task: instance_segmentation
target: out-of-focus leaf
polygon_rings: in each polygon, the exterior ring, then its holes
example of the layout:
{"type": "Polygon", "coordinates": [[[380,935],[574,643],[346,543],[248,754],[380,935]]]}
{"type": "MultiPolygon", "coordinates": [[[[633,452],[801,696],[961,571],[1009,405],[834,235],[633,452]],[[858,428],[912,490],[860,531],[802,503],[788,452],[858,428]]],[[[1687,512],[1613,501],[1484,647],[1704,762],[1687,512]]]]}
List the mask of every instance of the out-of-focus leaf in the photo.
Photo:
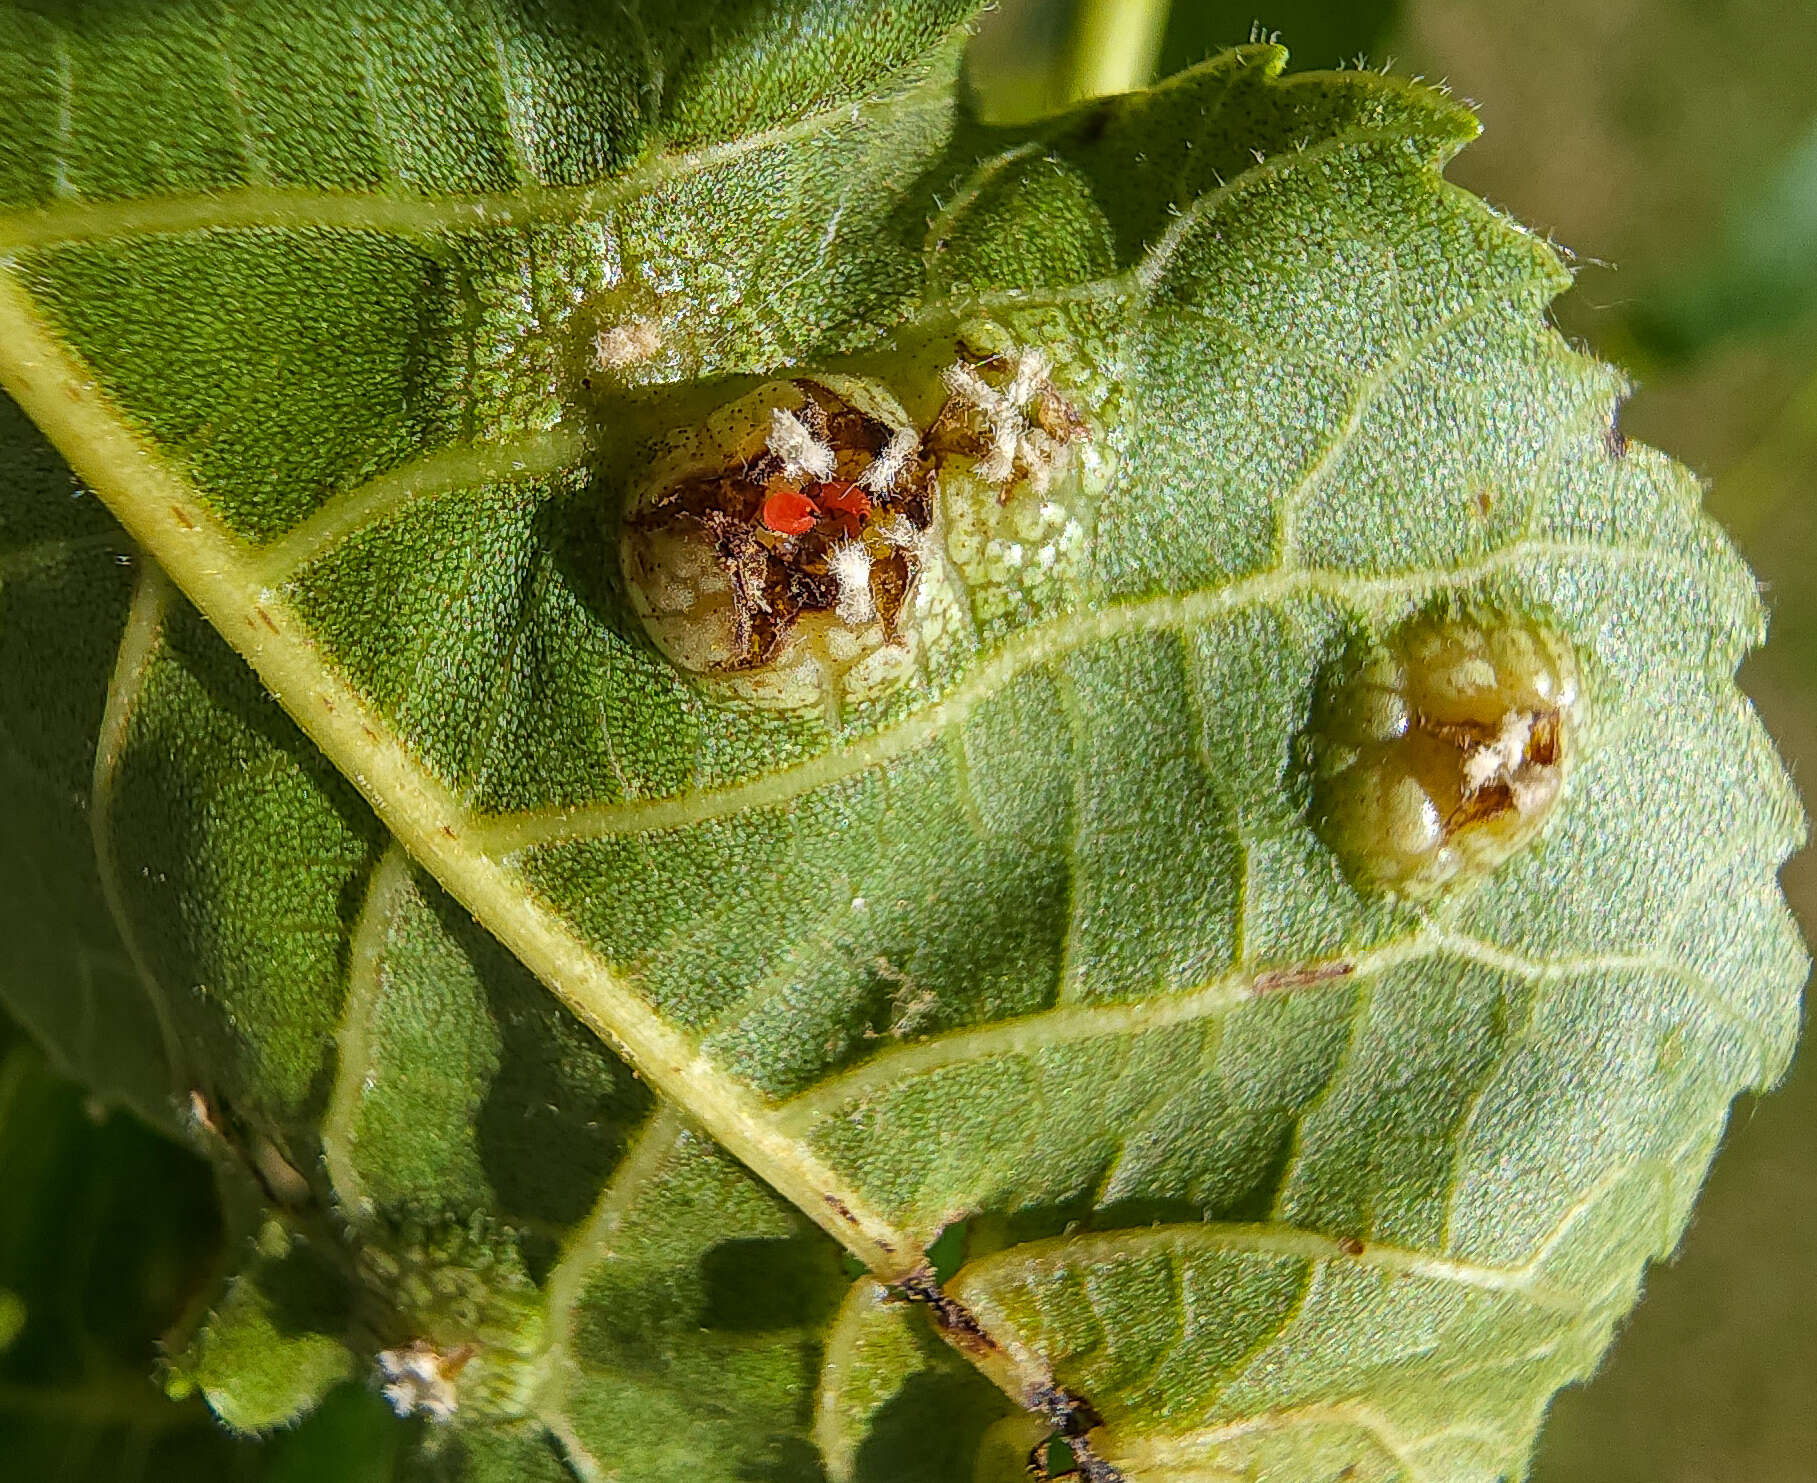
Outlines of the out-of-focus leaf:
{"type": "Polygon", "coordinates": [[[179,1319],[213,1276],[219,1240],[210,1175],[202,1162],[152,1134],[129,1117],[104,1112],[48,1066],[40,1052],[0,1021],[0,1291],[8,1344],[0,1344],[0,1476],[39,1483],[162,1483],[253,1478],[248,1450],[225,1436],[198,1401],[181,1407],[160,1395],[153,1376],[160,1333],[179,1319]]]}
{"type": "Polygon", "coordinates": [[[1540,7],[1406,0],[1402,26],[1392,45],[1407,64],[1447,81],[1483,106],[1489,133],[1456,168],[1461,183],[1511,207],[1579,255],[1580,290],[1559,304],[1566,326],[1650,372],[1649,360],[1665,351],[1681,359],[1730,334],[1729,313],[1761,327],[1787,322],[1811,301],[1812,99],[1817,96],[1817,10],[1802,3],[1676,0],[1629,8],[1582,0],[1540,7]]]}
{"type": "MultiPolygon", "coordinates": [[[[1817,616],[1808,574],[1817,555],[1817,317],[1810,314],[1811,255],[1788,259],[1809,205],[1788,195],[1809,144],[1817,76],[1817,12],[1799,0],[1717,5],[1678,0],[1631,9],[1594,3],[1522,8],[1440,0],[1408,4],[1408,31],[1388,49],[1481,102],[1490,135],[1459,162],[1455,176],[1583,253],[1579,289],[1559,305],[1569,330],[1637,370],[1641,388],[1622,416],[1630,435],[1663,443],[1712,477],[1711,504],[1763,580],[1773,640],[1742,672],[1796,773],[1808,774],[1817,753],[1817,616]],[[1541,151],[1519,147],[1543,130],[1553,142],[1541,151]],[[1646,329],[1663,323],[1673,344],[1646,329]]],[[[1817,1366],[1808,1359],[1817,1322],[1817,1242],[1801,1213],[1817,1195],[1817,1125],[1808,1114],[1815,1071],[1805,1059],[1778,1100],[1743,1108],[1674,1266],[1651,1277],[1645,1301],[1593,1384],[1560,1397],[1535,1460],[1536,1483],[1700,1483],[1714,1477],[1804,1483],[1817,1442],[1817,1366]]],[[[1808,852],[1791,860],[1784,882],[1807,929],[1817,911],[1817,877],[1808,852]]]]}
{"type": "Polygon", "coordinates": [[[1682,359],[1707,350],[1723,341],[1780,329],[1817,307],[1817,119],[1805,135],[1773,165],[1770,177],[1730,204],[1716,251],[1685,265],[1651,300],[1635,307],[1627,321],[1644,350],[1665,358],[1682,359]]]}
{"type": "Polygon", "coordinates": [[[26,1314],[23,1302],[12,1292],[0,1289],[0,1351],[8,1346],[23,1328],[26,1314]]]}
{"type": "MultiPolygon", "coordinates": [[[[410,1436],[407,1430],[398,1426],[389,1407],[366,1386],[352,1383],[331,1392],[301,1426],[279,1433],[265,1444],[259,1483],[387,1483],[400,1474],[400,1449],[410,1436]]],[[[213,1483],[198,1477],[189,1483],[213,1483]]]]}
{"type": "Polygon", "coordinates": [[[177,1091],[156,1006],[109,914],[106,893],[117,884],[111,852],[93,830],[97,746],[131,580],[129,544],[100,503],[82,486],[10,399],[0,398],[0,550],[0,711],[0,782],[8,818],[0,865],[0,984],[11,1012],[40,1038],[67,1073],[169,1128],[175,1121],[177,1091]],[[48,671],[61,680],[55,697],[28,707],[20,699],[48,671]]]}

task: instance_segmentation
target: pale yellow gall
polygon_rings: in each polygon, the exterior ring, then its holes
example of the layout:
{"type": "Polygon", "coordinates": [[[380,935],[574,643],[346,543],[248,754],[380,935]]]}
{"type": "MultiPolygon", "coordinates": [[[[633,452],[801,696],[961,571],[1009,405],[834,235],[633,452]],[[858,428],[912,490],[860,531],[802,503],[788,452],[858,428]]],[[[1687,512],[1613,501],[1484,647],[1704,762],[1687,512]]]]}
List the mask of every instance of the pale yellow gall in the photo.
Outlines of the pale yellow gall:
{"type": "Polygon", "coordinates": [[[1422,617],[1411,620],[1351,664],[1324,699],[1312,736],[1317,781],[1315,802],[1321,832],[1358,884],[1417,900],[1482,879],[1536,839],[1559,802],[1582,729],[1583,708],[1575,660],[1561,638],[1528,621],[1422,617]]]}

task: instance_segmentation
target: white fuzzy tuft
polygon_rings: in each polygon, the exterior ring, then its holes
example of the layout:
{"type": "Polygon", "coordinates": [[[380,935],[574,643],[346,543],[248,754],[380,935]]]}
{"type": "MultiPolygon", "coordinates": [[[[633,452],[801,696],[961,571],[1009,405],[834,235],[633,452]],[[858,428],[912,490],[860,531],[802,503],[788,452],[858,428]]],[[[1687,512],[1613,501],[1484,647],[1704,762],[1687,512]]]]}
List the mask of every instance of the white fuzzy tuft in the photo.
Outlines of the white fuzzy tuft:
{"type": "Polygon", "coordinates": [[[783,462],[785,478],[795,479],[804,474],[815,480],[830,480],[834,475],[836,467],[834,452],[828,445],[818,439],[794,413],[783,408],[773,408],[767,448],[783,462]]]}
{"type": "Polygon", "coordinates": [[[1009,379],[1000,390],[986,382],[973,367],[961,361],[943,371],[943,381],[952,398],[970,409],[982,424],[990,446],[976,466],[977,475],[987,483],[1006,486],[1022,472],[1032,493],[1041,494],[1049,487],[1057,462],[1064,452],[1064,443],[1040,426],[1031,411],[1055,395],[1048,379],[1051,363],[1041,350],[1027,349],[1017,352],[1009,379]]]}
{"type": "Polygon", "coordinates": [[[448,1421],[457,1409],[457,1395],[445,1358],[433,1345],[418,1339],[406,1348],[383,1350],[376,1357],[387,1383],[381,1392],[401,1419],[420,1412],[437,1421],[448,1421]]]}
{"type": "Polygon", "coordinates": [[[657,322],[644,318],[635,318],[599,331],[594,338],[595,361],[602,370],[621,371],[652,359],[661,351],[663,343],[661,327],[657,322]]]}
{"type": "Polygon", "coordinates": [[[895,432],[887,445],[857,479],[859,486],[875,496],[884,496],[894,489],[919,443],[918,437],[912,429],[904,428],[895,432]]]}
{"type": "Polygon", "coordinates": [[[1026,409],[1046,385],[1051,364],[1047,356],[1041,350],[1029,348],[1018,353],[1012,378],[1005,388],[1004,395],[1009,402],[1018,409],[1026,409]]]}
{"type": "Polygon", "coordinates": [[[877,614],[870,584],[872,561],[870,554],[860,541],[845,541],[833,547],[828,556],[829,570],[838,582],[839,590],[836,612],[841,621],[853,628],[869,623],[877,614]]]}
{"type": "Polygon", "coordinates": [[[905,549],[914,549],[920,540],[920,534],[909,520],[899,512],[876,528],[876,533],[892,546],[905,549]]]}
{"type": "Polygon", "coordinates": [[[1003,400],[1001,393],[984,381],[970,363],[958,362],[943,370],[942,380],[950,395],[962,402],[987,414],[996,409],[1003,400]]]}
{"type": "Polygon", "coordinates": [[[1463,776],[1467,791],[1474,793],[1495,782],[1510,783],[1522,768],[1531,730],[1531,717],[1519,711],[1510,711],[1504,716],[1496,740],[1472,750],[1463,758],[1463,776]]]}

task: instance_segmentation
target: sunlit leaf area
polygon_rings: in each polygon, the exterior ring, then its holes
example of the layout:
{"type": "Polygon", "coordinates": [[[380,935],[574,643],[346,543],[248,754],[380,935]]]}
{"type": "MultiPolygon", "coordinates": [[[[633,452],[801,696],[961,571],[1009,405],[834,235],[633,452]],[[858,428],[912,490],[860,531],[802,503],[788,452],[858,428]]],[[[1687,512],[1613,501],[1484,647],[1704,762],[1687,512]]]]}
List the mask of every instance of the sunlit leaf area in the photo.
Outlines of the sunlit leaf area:
{"type": "Polygon", "coordinates": [[[1817,886],[1798,796],[1817,742],[1817,9],[1796,0],[1350,0],[625,0],[0,0],[0,1483],[1805,1483],[1817,1452],[1817,1073],[1797,1050],[1817,886]]]}

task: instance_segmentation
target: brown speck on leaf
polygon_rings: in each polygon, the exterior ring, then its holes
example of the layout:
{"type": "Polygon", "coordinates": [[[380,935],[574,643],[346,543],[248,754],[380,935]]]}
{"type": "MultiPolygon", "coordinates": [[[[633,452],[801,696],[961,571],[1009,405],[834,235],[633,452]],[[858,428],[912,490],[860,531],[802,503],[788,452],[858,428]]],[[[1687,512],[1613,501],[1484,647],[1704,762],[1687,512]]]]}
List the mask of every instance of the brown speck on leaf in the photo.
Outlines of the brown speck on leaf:
{"type": "Polygon", "coordinates": [[[198,528],[182,508],[173,504],[170,508],[170,512],[173,518],[180,527],[187,531],[193,531],[198,528]]]}
{"type": "Polygon", "coordinates": [[[1251,992],[1260,995],[1313,985],[1346,977],[1355,972],[1355,964],[1347,960],[1339,960],[1334,962],[1269,970],[1257,975],[1251,984],[1251,992]]]}
{"type": "Polygon", "coordinates": [[[1630,442],[1613,417],[1605,431],[1605,447],[1611,459],[1621,459],[1627,454],[1630,442]]]}
{"type": "Polygon", "coordinates": [[[274,620],[266,609],[261,606],[255,610],[259,619],[270,632],[277,635],[280,630],[274,620]]]}
{"type": "Polygon", "coordinates": [[[1087,1483],[1125,1483],[1119,1469],[1096,1454],[1088,1439],[1088,1433],[1103,1425],[1103,1418],[1088,1401],[1056,1385],[1043,1385],[1026,1397],[1027,1408],[1041,1415],[1054,1427],[1056,1436],[1065,1439],[1077,1465],[1068,1472],[1056,1475],[1049,1470],[1049,1451],[1054,1437],[1038,1445],[1030,1457],[1030,1470],[1045,1478],[1076,1477],[1087,1483]]]}
{"type": "Polygon", "coordinates": [[[849,1206],[838,1197],[829,1193],[823,1196],[826,1203],[841,1220],[856,1227],[858,1223],[849,1206]]]}
{"type": "Polygon", "coordinates": [[[1494,501],[1494,492],[1485,486],[1478,488],[1475,494],[1475,503],[1479,516],[1486,519],[1491,513],[1494,501]]]}
{"type": "Polygon", "coordinates": [[[1360,1257],[1365,1251],[1365,1243],[1354,1236],[1347,1235],[1338,1238],[1336,1244],[1339,1250],[1350,1257],[1360,1257]]]}
{"type": "Polygon", "coordinates": [[[1032,1392],[1027,1399],[1028,1408],[1047,1418],[1063,1436],[1075,1438],[1102,1424],[1102,1418],[1087,1401],[1056,1385],[1043,1385],[1032,1392]]]}
{"type": "Polygon", "coordinates": [[[948,1339],[962,1349],[981,1354],[996,1350],[998,1346],[964,1305],[943,1292],[938,1284],[930,1267],[924,1265],[897,1284],[895,1290],[902,1298],[927,1306],[934,1321],[948,1339]]]}
{"type": "Polygon", "coordinates": [[[1075,405],[1049,385],[1041,389],[1035,405],[1034,413],[1037,426],[1061,443],[1084,440],[1089,434],[1089,426],[1075,405]]]}

